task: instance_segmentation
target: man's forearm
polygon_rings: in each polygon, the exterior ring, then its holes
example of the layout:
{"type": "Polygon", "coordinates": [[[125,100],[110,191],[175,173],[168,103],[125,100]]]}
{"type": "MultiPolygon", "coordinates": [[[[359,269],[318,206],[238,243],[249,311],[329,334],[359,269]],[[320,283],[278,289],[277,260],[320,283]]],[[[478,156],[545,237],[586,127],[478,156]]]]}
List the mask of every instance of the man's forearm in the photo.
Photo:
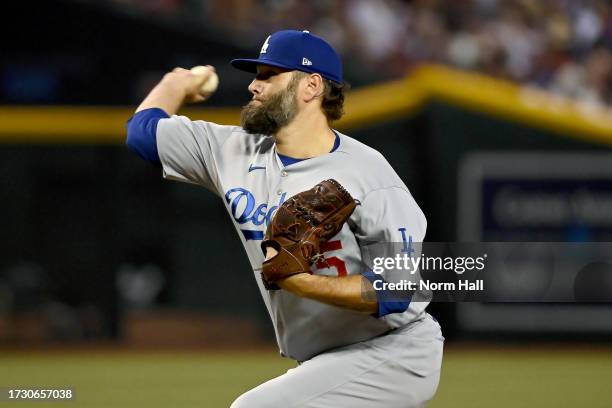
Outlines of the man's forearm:
{"type": "Polygon", "coordinates": [[[189,70],[181,68],[175,68],[173,71],[166,74],[158,85],[152,90],[138,107],[136,112],[151,108],[159,108],[165,111],[169,115],[175,115],[184,103],[189,103],[202,102],[213,94],[200,94],[200,88],[214,72],[214,67],[206,66],[210,69],[205,70],[203,74],[195,74],[189,70]]]}
{"type": "Polygon", "coordinates": [[[184,88],[180,82],[173,81],[166,75],[158,85],[154,88],[137,108],[136,112],[151,108],[159,108],[165,111],[168,115],[172,115],[176,114],[182,105],[185,99],[186,93],[184,88]]]}
{"type": "Polygon", "coordinates": [[[331,277],[314,275],[304,273],[291,276],[278,282],[278,285],[283,289],[302,297],[308,298],[329,304],[353,310],[372,314],[378,312],[378,305],[375,297],[367,296],[367,292],[371,288],[371,284],[367,279],[360,275],[355,275],[344,277],[331,277]]]}

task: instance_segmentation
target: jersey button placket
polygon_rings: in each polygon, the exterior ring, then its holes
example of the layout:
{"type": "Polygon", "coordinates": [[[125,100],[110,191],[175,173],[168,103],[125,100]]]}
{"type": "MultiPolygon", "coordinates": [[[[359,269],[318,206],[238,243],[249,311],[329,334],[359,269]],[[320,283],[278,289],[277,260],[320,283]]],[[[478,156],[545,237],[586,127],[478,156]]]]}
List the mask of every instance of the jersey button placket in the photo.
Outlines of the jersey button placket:
{"type": "MultiPolygon", "coordinates": [[[[286,170],[282,170],[280,174],[282,179],[288,176],[288,172],[286,170]]],[[[282,180],[280,184],[279,182],[279,187],[277,191],[277,195],[279,195],[279,196],[283,194],[283,192],[280,186],[282,184],[282,180]]]]}

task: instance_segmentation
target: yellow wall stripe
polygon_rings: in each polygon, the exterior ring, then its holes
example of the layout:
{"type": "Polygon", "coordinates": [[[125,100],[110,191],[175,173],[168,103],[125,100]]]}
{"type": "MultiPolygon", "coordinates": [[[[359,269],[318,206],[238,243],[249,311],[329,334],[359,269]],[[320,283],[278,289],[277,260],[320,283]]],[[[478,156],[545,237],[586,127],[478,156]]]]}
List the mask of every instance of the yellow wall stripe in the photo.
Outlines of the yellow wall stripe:
{"type": "MultiPolygon", "coordinates": [[[[134,107],[92,107],[72,106],[10,107],[0,107],[0,142],[37,143],[123,143],[125,139],[125,124],[134,112],[134,107]]],[[[203,110],[190,108],[181,113],[194,117],[198,117],[224,124],[230,124],[239,122],[239,111],[235,108],[210,108],[203,110]]]]}
{"type": "Polygon", "coordinates": [[[463,72],[439,66],[427,66],[416,72],[414,77],[418,84],[424,88],[428,97],[474,110],[486,114],[504,118],[509,120],[558,132],[565,135],[587,140],[612,144],[612,109],[590,106],[531,87],[518,86],[513,83],[471,73],[463,72]]]}
{"type": "MultiPolygon", "coordinates": [[[[464,72],[440,66],[428,65],[417,69],[404,79],[358,89],[347,93],[346,108],[347,114],[335,126],[343,131],[373,125],[379,122],[412,115],[430,100],[441,101],[509,120],[554,131],[581,139],[612,144],[612,113],[610,109],[595,108],[544,92],[478,74],[464,72]]],[[[0,142],[29,143],[123,143],[125,136],[125,122],[133,114],[133,107],[35,106],[0,106],[0,142]]],[[[180,112],[194,119],[201,119],[223,124],[237,124],[239,120],[239,108],[206,108],[190,107],[180,112]]]]}

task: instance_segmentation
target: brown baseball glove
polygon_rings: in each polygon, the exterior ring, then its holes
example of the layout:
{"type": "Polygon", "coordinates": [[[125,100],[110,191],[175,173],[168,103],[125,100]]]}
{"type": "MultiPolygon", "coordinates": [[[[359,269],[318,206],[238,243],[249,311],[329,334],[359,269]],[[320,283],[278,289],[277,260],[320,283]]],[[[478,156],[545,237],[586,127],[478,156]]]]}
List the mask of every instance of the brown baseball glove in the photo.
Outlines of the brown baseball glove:
{"type": "Polygon", "coordinates": [[[323,257],[320,252],[320,244],[327,241],[339,232],[358,204],[344,188],[336,180],[330,179],[321,182],[309,190],[297,194],[285,201],[278,209],[268,227],[261,247],[265,256],[268,246],[273,248],[279,253],[264,262],[262,268],[262,277],[265,287],[270,290],[280,289],[275,282],[289,276],[301,273],[308,273],[312,264],[323,257]]]}

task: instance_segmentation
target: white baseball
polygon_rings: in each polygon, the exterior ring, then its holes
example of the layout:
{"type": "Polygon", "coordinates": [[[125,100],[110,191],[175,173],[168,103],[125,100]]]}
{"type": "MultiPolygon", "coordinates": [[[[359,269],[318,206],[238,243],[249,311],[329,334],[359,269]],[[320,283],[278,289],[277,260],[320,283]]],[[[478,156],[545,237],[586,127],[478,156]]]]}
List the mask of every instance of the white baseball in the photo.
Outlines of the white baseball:
{"type": "Polygon", "coordinates": [[[210,76],[208,78],[201,86],[199,90],[201,94],[210,94],[214,92],[217,88],[219,83],[219,79],[215,71],[208,67],[204,66],[198,66],[191,68],[191,72],[196,75],[204,75],[210,72],[210,76]]]}

